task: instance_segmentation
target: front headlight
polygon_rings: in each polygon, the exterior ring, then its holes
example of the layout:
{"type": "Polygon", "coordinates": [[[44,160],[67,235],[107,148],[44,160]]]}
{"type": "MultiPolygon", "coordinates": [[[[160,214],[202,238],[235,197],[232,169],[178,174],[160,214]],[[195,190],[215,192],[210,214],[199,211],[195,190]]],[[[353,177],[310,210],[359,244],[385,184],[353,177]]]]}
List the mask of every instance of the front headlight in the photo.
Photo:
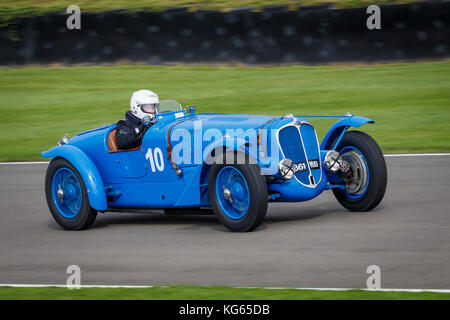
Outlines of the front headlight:
{"type": "Polygon", "coordinates": [[[292,178],[294,175],[293,163],[291,159],[286,159],[288,158],[281,160],[278,166],[279,174],[281,177],[282,178],[287,180],[292,178]]]}
{"type": "Polygon", "coordinates": [[[324,164],[330,171],[335,172],[340,168],[342,161],[342,160],[339,153],[337,151],[331,150],[327,152],[324,158],[324,164]]]}

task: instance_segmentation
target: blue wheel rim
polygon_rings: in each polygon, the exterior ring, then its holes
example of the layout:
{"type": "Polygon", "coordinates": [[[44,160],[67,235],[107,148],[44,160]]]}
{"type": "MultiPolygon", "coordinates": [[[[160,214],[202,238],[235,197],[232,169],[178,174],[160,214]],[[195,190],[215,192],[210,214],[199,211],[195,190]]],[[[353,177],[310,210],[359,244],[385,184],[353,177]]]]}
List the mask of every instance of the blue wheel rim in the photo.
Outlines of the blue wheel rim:
{"type": "Polygon", "coordinates": [[[220,170],[216,178],[216,197],[220,207],[225,214],[230,218],[236,220],[240,219],[245,216],[248,210],[250,201],[249,190],[246,180],[240,171],[236,168],[232,166],[226,166],[220,170]],[[231,196],[225,197],[226,190],[229,190],[231,196]]]}
{"type": "Polygon", "coordinates": [[[82,205],[82,191],[80,183],[77,177],[74,172],[67,168],[60,168],[54,173],[52,181],[52,197],[55,205],[58,211],[64,218],[71,219],[76,217],[79,213],[81,209],[82,205]],[[58,190],[60,193],[58,197],[58,190]],[[62,197],[61,195],[62,190],[62,197]]]}
{"type": "Polygon", "coordinates": [[[351,199],[357,199],[362,197],[366,192],[368,188],[370,180],[370,171],[365,158],[362,152],[356,148],[352,146],[347,146],[340,151],[340,154],[342,154],[347,151],[352,150],[353,150],[359,153],[359,154],[362,158],[366,167],[367,173],[367,181],[364,190],[360,193],[357,194],[349,193],[344,190],[343,192],[345,195],[347,197],[351,199]]]}

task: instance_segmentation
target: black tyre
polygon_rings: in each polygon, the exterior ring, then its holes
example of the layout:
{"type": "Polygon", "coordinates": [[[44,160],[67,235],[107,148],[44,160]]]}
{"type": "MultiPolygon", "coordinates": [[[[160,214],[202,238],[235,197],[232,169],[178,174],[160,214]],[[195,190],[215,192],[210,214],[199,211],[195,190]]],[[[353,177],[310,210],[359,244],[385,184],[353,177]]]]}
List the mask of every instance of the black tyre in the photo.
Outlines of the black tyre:
{"type": "Polygon", "coordinates": [[[337,200],[346,208],[351,211],[370,211],[380,203],[384,196],[387,184],[387,172],[385,160],[380,148],[373,138],[363,132],[355,131],[348,131],[344,136],[336,149],[341,155],[342,159],[346,162],[342,167],[345,168],[346,172],[340,172],[341,179],[345,182],[346,190],[332,189],[337,200]]]}
{"type": "Polygon", "coordinates": [[[210,167],[208,182],[208,188],[210,201],[215,214],[218,218],[229,230],[237,232],[243,232],[252,231],[260,225],[266,216],[268,200],[267,184],[264,178],[260,173],[259,167],[254,164],[215,164],[210,167]]]}
{"type": "Polygon", "coordinates": [[[91,208],[89,202],[85,184],[79,172],[66,160],[62,158],[57,158],[50,163],[46,173],[45,185],[46,199],[51,213],[57,223],[66,230],[81,230],[89,228],[95,220],[97,215],[97,211],[91,208]]]}

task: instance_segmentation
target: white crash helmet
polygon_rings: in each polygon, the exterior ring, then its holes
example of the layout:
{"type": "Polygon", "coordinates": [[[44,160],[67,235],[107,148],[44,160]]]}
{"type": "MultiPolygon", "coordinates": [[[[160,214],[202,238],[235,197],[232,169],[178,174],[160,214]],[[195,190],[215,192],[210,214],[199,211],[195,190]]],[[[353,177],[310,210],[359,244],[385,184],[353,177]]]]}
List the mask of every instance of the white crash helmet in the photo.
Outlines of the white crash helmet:
{"type": "Polygon", "coordinates": [[[149,114],[154,114],[159,112],[159,99],[157,95],[153,92],[149,90],[140,90],[135,92],[134,92],[131,98],[130,103],[130,107],[131,113],[135,116],[140,119],[149,114]]]}

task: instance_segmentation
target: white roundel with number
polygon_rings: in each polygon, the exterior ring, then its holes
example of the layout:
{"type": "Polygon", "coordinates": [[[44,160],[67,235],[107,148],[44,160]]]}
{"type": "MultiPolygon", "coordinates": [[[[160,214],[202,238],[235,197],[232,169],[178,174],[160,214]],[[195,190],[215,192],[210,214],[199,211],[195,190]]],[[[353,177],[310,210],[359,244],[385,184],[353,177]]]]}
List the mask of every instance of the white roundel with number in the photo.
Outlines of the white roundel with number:
{"type": "Polygon", "coordinates": [[[151,171],[154,172],[159,171],[163,171],[164,169],[164,160],[163,155],[161,149],[159,147],[152,149],[153,148],[149,148],[146,154],[146,159],[148,159],[150,163],[151,171]]]}

